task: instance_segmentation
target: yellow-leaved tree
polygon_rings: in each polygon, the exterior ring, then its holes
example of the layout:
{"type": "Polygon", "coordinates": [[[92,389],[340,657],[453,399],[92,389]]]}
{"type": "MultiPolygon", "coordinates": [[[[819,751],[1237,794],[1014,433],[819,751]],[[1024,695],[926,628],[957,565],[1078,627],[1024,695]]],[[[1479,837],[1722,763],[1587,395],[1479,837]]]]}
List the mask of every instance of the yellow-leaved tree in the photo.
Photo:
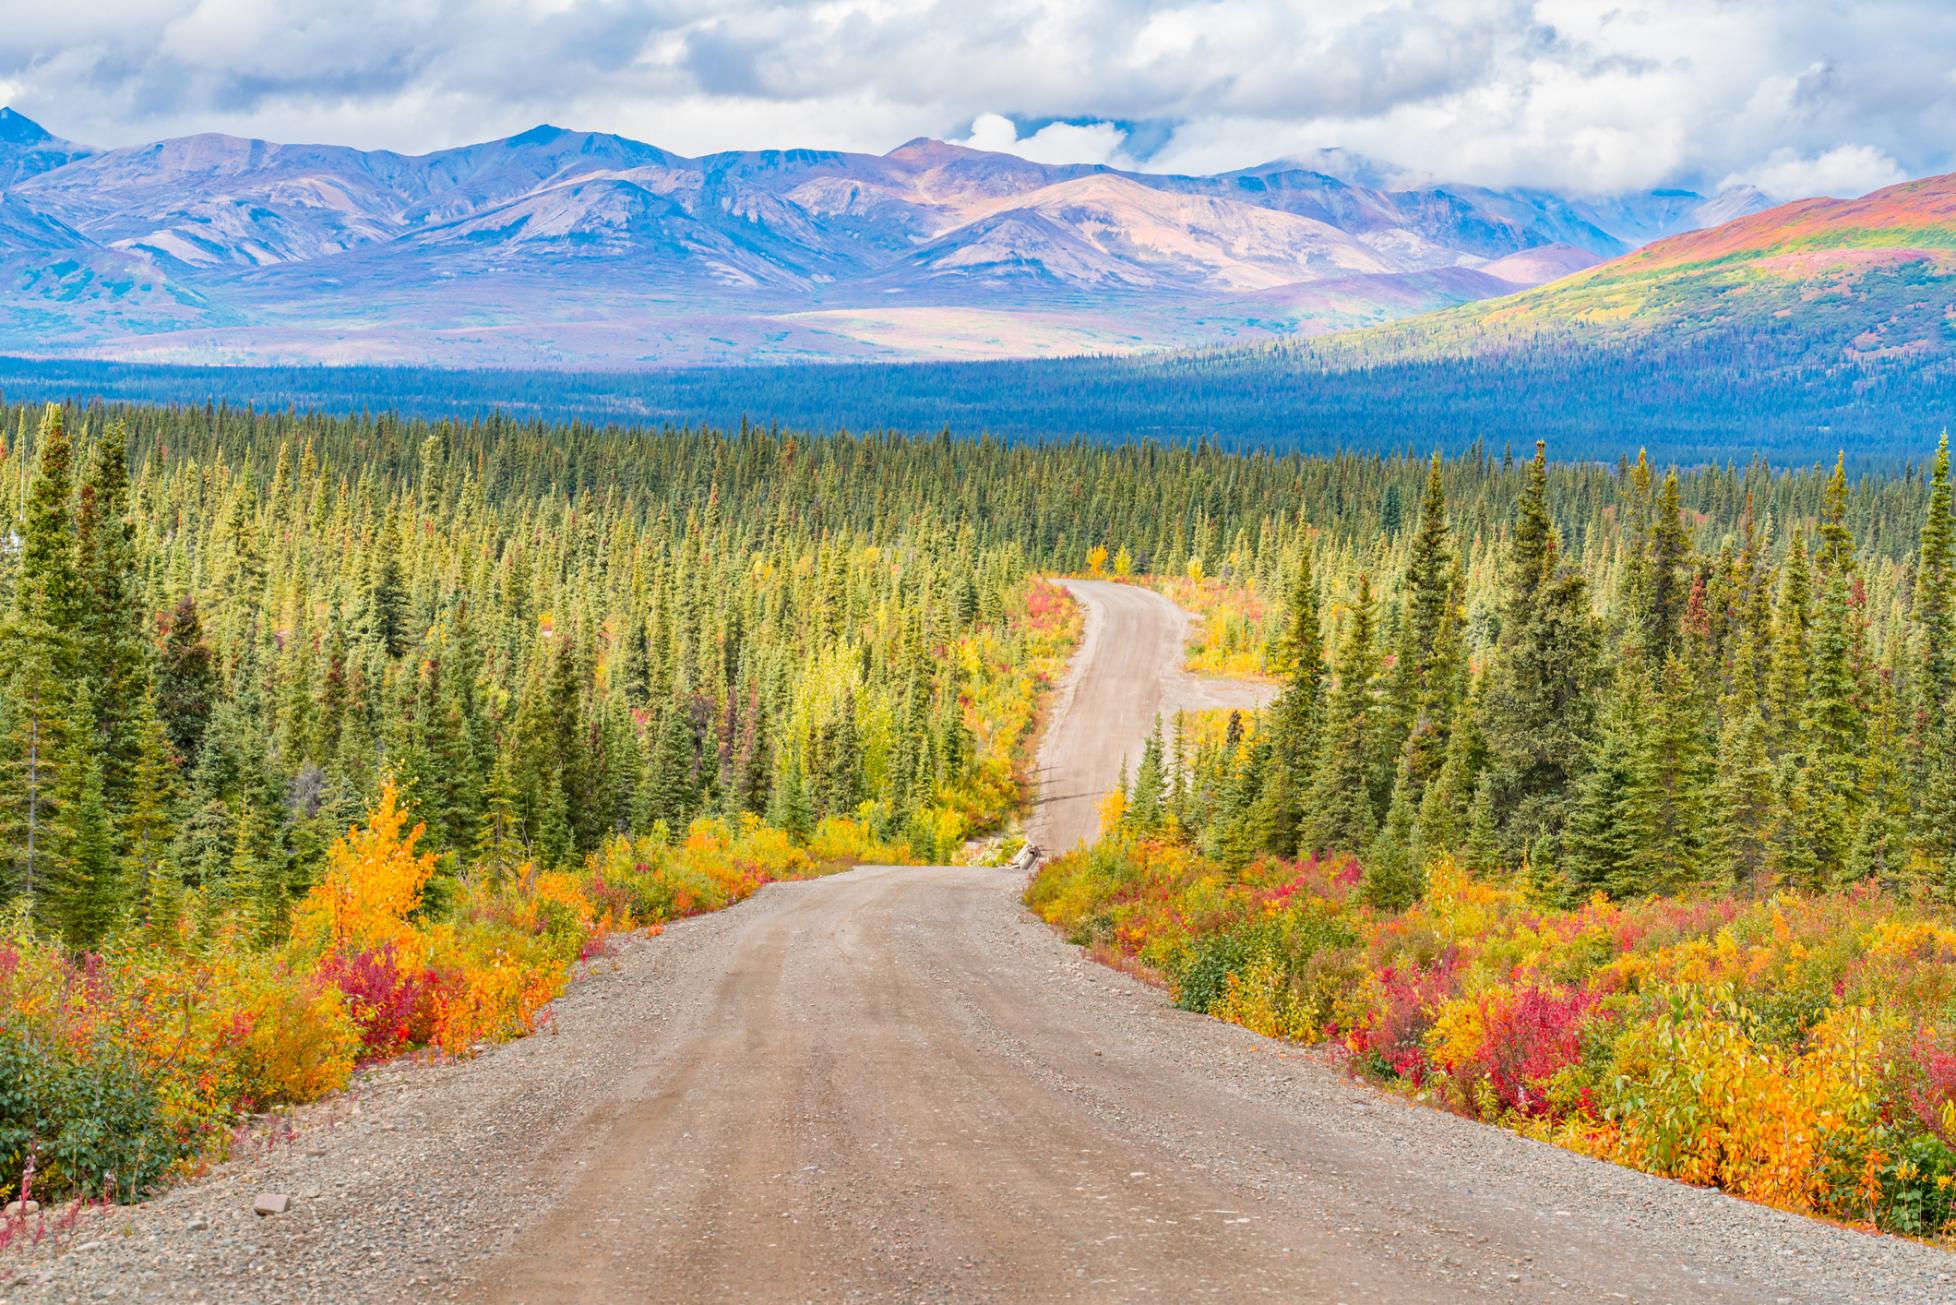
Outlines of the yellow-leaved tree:
{"type": "Polygon", "coordinates": [[[414,970],[424,961],[425,937],[409,920],[435,867],[435,855],[414,850],[426,826],[407,828],[408,814],[400,805],[396,784],[390,776],[383,784],[380,797],[364,828],[352,827],[328,851],[324,875],[294,908],[291,937],[293,949],[311,957],[392,948],[402,970],[414,970]]]}

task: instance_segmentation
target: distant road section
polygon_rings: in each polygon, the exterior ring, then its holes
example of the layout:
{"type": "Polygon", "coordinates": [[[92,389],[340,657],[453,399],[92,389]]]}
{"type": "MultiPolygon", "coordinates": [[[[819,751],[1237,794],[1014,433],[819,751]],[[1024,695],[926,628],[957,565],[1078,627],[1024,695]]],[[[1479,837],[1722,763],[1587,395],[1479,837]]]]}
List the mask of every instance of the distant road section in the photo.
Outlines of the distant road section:
{"type": "Polygon", "coordinates": [[[1060,581],[1086,609],[1084,640],[1053,706],[1039,758],[1040,795],[1029,829],[1031,840],[1053,854],[1097,836],[1099,802],[1117,786],[1123,764],[1133,773],[1158,714],[1168,734],[1176,710],[1260,706],[1276,693],[1275,686],[1260,682],[1196,678],[1183,669],[1191,616],[1160,594],[1138,586],[1105,581],[1060,581]]]}

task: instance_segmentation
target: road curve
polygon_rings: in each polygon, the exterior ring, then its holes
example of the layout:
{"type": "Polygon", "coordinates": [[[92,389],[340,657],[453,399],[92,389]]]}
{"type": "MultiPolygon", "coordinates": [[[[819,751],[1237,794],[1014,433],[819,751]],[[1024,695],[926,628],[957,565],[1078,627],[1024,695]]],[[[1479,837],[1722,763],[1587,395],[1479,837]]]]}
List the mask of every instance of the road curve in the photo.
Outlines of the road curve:
{"type": "Polygon", "coordinates": [[[1053,705],[1038,760],[1040,792],[1029,826],[1031,840],[1052,852],[1064,851],[1098,834],[1098,803],[1116,786],[1124,763],[1132,773],[1158,715],[1167,731],[1177,710],[1261,706],[1276,690],[1261,682],[1199,679],[1183,670],[1189,615],[1160,594],[1134,585],[1088,580],[1065,580],[1061,582],[1086,609],[1082,642],[1053,705]]]}
{"type": "MultiPolygon", "coordinates": [[[[0,1287],[2,1300],[451,1300],[479,1302],[982,1301],[1592,1302],[1912,1302],[1950,1299],[1950,1258],[1922,1246],[1845,1231],[1606,1165],[1379,1093],[1342,1075],[1318,1054],[1171,1008],[1159,992],[1091,962],[1024,912],[1018,875],[999,869],[866,867],[821,880],[774,885],[733,910],[682,921],[591,966],[556,1008],[552,1029],[465,1063],[390,1067],[300,1123],[297,1137],[115,1218],[107,1234],[0,1287]],[[298,1195],[289,1214],[253,1220],[250,1201],[264,1190],[298,1195]]],[[[1059,803],[1097,785],[1120,735],[1100,718],[1146,721],[1180,690],[1153,681],[1180,620],[1132,592],[1082,586],[1101,639],[1054,720],[1049,769],[1059,803]]],[[[1059,837],[1078,826],[1050,799],[1040,816],[1059,837]]]]}

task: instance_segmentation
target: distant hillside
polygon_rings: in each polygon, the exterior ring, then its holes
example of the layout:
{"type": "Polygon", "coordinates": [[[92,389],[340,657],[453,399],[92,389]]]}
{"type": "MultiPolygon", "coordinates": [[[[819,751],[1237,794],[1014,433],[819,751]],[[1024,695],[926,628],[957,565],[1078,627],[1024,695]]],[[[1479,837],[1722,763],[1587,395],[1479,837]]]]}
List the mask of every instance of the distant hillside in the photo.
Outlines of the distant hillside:
{"type": "Polygon", "coordinates": [[[1539,283],[1764,200],[1743,187],[1710,198],[1672,190],[1591,200],[1537,191],[1387,181],[1393,169],[1341,154],[1208,176],[1173,176],[1082,165],[1051,166],[922,139],[880,156],[808,150],[739,151],[690,159],[622,136],[542,127],[500,140],[422,155],[201,135],[102,151],[62,141],[12,110],[0,110],[0,351],[160,362],[386,364],[633,369],[752,362],[1000,358],[1123,353],[1221,343],[1249,343],[1370,326],[1539,283]]]}
{"type": "Polygon", "coordinates": [[[1741,332],[1772,347],[1757,360],[1767,365],[1865,368],[1871,375],[1891,366],[1933,364],[1956,347],[1956,174],[1908,182],[1853,200],[1812,199],[1792,203],[1665,240],[1535,289],[1431,314],[1348,339],[1342,352],[1370,364],[1398,358],[1489,356],[1550,346],[1624,348],[1655,341],[1741,332]]]}

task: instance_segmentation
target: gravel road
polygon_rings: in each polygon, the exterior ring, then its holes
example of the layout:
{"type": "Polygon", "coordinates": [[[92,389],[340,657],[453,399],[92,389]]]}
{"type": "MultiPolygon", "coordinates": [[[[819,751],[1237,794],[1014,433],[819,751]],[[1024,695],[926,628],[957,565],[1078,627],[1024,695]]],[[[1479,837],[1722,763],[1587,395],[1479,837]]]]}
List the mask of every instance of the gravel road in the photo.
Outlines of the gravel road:
{"type": "MultiPolygon", "coordinates": [[[[736,909],[684,921],[589,965],[544,1033],[465,1063],[384,1067],[345,1097],[299,1114],[297,1136],[91,1226],[63,1249],[14,1260],[0,1301],[1124,1301],[1264,1298],[1303,1302],[1602,1301],[1902,1302],[1956,1300],[1956,1260],[1916,1244],[1847,1231],[1602,1164],[1388,1096],[1346,1078],[1317,1054],[1170,1008],[1159,992],[1089,962],[1022,910],[1019,877],[1006,870],[865,867],[823,880],[771,886],[736,909]],[[257,1220],[249,1207],[264,1191],[293,1194],[290,1213],[257,1220]]],[[[1055,735],[1066,732],[1111,641],[1094,643],[1055,735]]]]}

